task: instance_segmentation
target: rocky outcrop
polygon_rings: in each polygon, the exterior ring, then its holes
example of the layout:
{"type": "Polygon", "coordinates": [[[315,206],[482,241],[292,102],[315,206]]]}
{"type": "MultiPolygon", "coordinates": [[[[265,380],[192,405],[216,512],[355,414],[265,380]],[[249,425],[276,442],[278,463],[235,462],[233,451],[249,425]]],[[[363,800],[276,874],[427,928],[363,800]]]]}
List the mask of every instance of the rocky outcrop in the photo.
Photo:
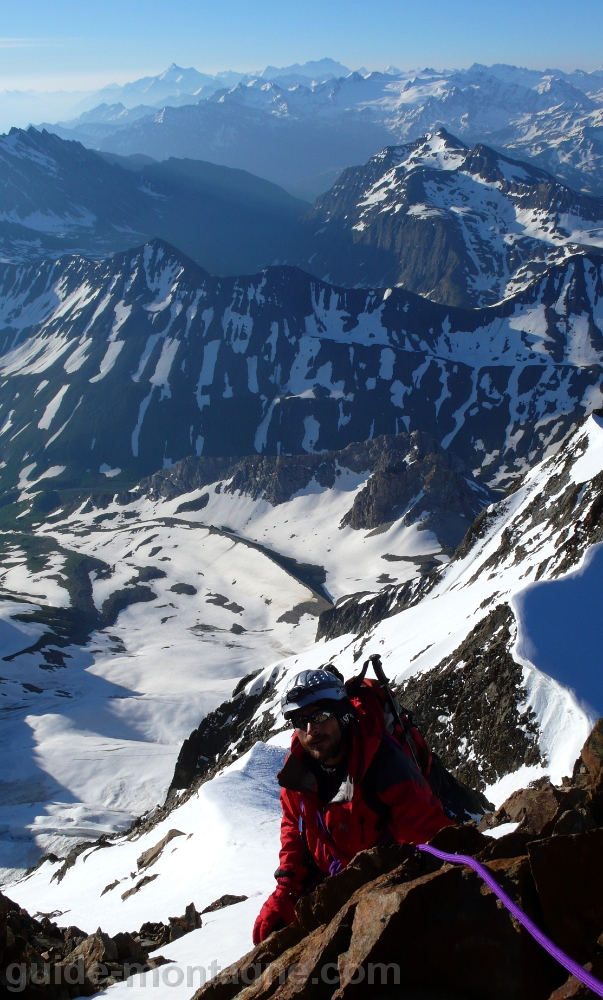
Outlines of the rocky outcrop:
{"type": "Polygon", "coordinates": [[[64,1000],[81,996],[89,996],[117,982],[124,981],[132,975],[158,967],[169,961],[159,954],[149,957],[148,953],[202,926],[201,917],[192,902],[181,917],[169,918],[169,923],[145,923],[138,932],[117,934],[111,937],[99,927],[95,933],[88,935],[75,926],[59,927],[46,916],[38,921],[0,892],[0,985],[3,991],[16,992],[26,1000],[64,1000]]]}
{"type": "MultiPolygon", "coordinates": [[[[197,991],[194,1000],[289,1000],[305,998],[372,1000],[377,995],[425,1000],[464,998],[468,1000],[555,1000],[572,996],[589,996],[509,913],[471,867],[443,863],[425,854],[416,855],[410,844],[363,851],[342,873],[324,881],[312,894],[297,902],[295,923],[278,932],[197,991]]],[[[595,820],[601,775],[603,719],[599,722],[564,789],[583,789],[592,828],[578,833],[556,833],[544,837],[551,795],[546,784],[525,792],[532,800],[532,817],[542,817],[497,840],[485,836],[471,824],[440,830],[431,843],[445,852],[469,855],[481,861],[511,898],[560,947],[576,961],[600,970],[603,920],[603,827],[595,820]]],[[[560,820],[568,802],[556,802],[560,820]]]]}
{"type": "MultiPolygon", "coordinates": [[[[221,480],[225,492],[246,494],[254,499],[261,497],[275,506],[288,501],[314,479],[324,488],[333,488],[343,468],[358,473],[371,473],[367,485],[355,498],[342,523],[356,530],[386,529],[392,522],[401,518],[408,524],[421,520],[422,529],[433,531],[445,550],[453,552],[483,507],[496,499],[491,491],[476,483],[468,466],[453,453],[442,449],[431,434],[414,430],[411,434],[381,435],[371,440],[352,443],[342,450],[310,455],[248,456],[240,459],[188,458],[142,481],[141,488],[153,499],[170,499],[221,480]]],[[[175,513],[202,510],[207,504],[210,495],[204,494],[197,499],[180,505],[175,513]]]]}
{"type": "Polygon", "coordinates": [[[360,636],[365,635],[377,624],[384,619],[399,613],[420,600],[431,588],[439,578],[440,571],[434,567],[425,574],[397,586],[385,586],[376,595],[362,593],[345,596],[333,607],[322,612],[319,618],[316,640],[324,638],[328,641],[339,636],[354,633],[360,636]]]}
{"type": "Polygon", "coordinates": [[[513,793],[499,808],[495,813],[485,816],[480,823],[480,829],[487,830],[508,822],[518,823],[519,832],[537,836],[547,836],[555,834],[570,834],[587,831],[603,825],[603,719],[600,719],[590,734],[574,767],[572,776],[564,778],[561,787],[553,786],[547,778],[538,779],[528,788],[513,793]]]}
{"type": "Polygon", "coordinates": [[[415,431],[412,435],[399,435],[395,438],[384,437],[382,447],[372,475],[364,489],[355,496],[352,506],[342,521],[342,526],[349,525],[355,529],[376,529],[402,517],[407,524],[420,520],[422,529],[433,531],[439,539],[446,539],[449,547],[456,548],[472,522],[485,505],[490,503],[496,498],[489,490],[477,487],[468,467],[453,453],[444,451],[430,435],[415,431]]]}

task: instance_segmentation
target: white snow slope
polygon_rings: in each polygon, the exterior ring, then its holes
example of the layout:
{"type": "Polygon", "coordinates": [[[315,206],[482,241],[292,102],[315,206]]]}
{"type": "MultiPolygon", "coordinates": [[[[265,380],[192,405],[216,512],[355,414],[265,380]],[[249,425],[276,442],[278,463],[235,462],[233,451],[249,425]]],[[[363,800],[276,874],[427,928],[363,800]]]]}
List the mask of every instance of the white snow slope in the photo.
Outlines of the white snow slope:
{"type": "MultiPolygon", "coordinates": [[[[497,805],[512,791],[546,772],[555,782],[570,771],[592,723],[603,707],[600,663],[595,651],[601,646],[601,617],[584,612],[577,623],[572,614],[589,591],[601,595],[601,548],[594,545],[569,573],[555,577],[569,530],[559,525],[559,499],[566,487],[575,487],[576,502],[597,502],[603,468],[603,420],[591,416],[558,453],[529,471],[518,490],[489,509],[484,532],[466,555],[445,567],[436,586],[416,605],[377,624],[363,643],[362,655],[380,652],[389,675],[399,680],[435,666],[460,643],[496,602],[509,602],[518,609],[519,627],[513,655],[523,666],[528,704],[534,709],[540,731],[540,746],[547,759],[545,766],[521,767],[485,790],[497,805]],[[533,597],[544,590],[551,596],[534,610],[533,597]],[[510,540],[493,571],[493,557],[505,539],[510,540]],[[580,645],[571,646],[578,626],[581,632],[580,645]],[[575,602],[572,606],[564,599],[570,589],[575,602]],[[541,579],[533,583],[538,566],[541,579]]],[[[273,707],[275,734],[267,744],[259,742],[239,760],[207,783],[147,834],[114,839],[110,848],[82,853],[60,882],[51,880],[60,865],[47,860],[33,874],[8,886],[8,894],[31,912],[55,913],[60,923],[76,923],[88,930],[100,925],[109,932],[134,929],[142,922],[180,913],[192,899],[199,910],[225,892],[248,895],[248,901],[208,916],[201,929],[162,950],[175,961],[171,972],[156,974],[157,996],[190,996],[199,980],[188,970],[201,965],[209,977],[249,948],[251,927],[262,900],[273,888],[272,870],[277,856],[279,812],[275,777],[289,739],[277,710],[281,691],[292,673],[330,660],[349,677],[359,668],[353,657],[361,643],[354,635],[347,635],[279,659],[246,685],[249,693],[274,679],[273,694],[258,708],[258,718],[273,707]],[[141,880],[135,859],[162,839],[171,828],[185,835],[172,840],[153,867],[155,878],[123,902],[121,895],[141,880]]],[[[117,999],[123,989],[146,989],[139,976],[112,988],[106,993],[117,999]]]]}

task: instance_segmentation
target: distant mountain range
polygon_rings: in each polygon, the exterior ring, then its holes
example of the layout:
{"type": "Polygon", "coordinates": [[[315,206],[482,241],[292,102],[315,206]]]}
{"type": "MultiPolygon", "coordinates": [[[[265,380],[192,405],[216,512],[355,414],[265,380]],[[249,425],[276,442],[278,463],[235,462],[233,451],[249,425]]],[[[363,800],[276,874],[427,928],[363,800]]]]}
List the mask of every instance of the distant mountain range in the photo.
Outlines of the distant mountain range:
{"type": "Polygon", "coordinates": [[[262,71],[251,74],[226,70],[215,74],[200,72],[193,68],[182,68],[173,63],[164,71],[154,76],[149,76],[121,85],[114,83],[93,91],[61,91],[49,92],[29,90],[5,90],[0,93],[0,130],[8,130],[12,127],[26,127],[29,123],[44,120],[55,121],[76,116],[90,111],[103,103],[113,104],[122,102],[124,107],[131,108],[141,104],[150,105],[151,110],[168,105],[192,103],[221,89],[232,87],[240,81],[262,77],[266,79],[277,78],[287,81],[309,84],[347,75],[351,72],[347,67],[329,58],[303,64],[280,68],[269,66],[262,71]]]}
{"type": "Polygon", "coordinates": [[[502,65],[488,67],[476,64],[464,71],[400,71],[347,73],[347,68],[326,60],[303,67],[268,68],[260,75],[203,83],[200,73],[187,86],[187,72],[173,66],[161,76],[97,93],[97,110],[85,106],[86,117],[45,127],[81,140],[85,145],[125,155],[143,153],[158,159],[187,156],[250,170],[309,198],[327,189],[340,169],[363,162],[387,145],[406,143],[442,126],[469,144],[484,142],[513,156],[529,159],[580,191],[603,194],[603,144],[599,136],[603,118],[603,71],[565,73],[559,70],[533,71],[502,65]]]}
{"type": "Polygon", "coordinates": [[[87,97],[86,104],[91,108],[105,101],[112,104],[120,102],[127,108],[133,108],[142,103],[156,107],[170,105],[177,106],[181,103],[192,103],[217,91],[235,87],[241,82],[247,83],[255,79],[286,81],[290,85],[297,83],[309,84],[325,82],[330,79],[348,76],[351,70],[342,64],[329,58],[279,68],[268,65],[263,71],[253,74],[230,71],[224,71],[213,74],[199,72],[193,68],[184,69],[174,63],[158,76],[145,77],[122,86],[113,84],[87,97]]]}
{"type": "Polygon", "coordinates": [[[600,256],[577,256],[549,269],[529,287],[500,305],[477,311],[445,307],[400,289],[338,289],[291,267],[273,267],[253,277],[214,278],[161,240],[99,262],[67,257],[30,266],[4,265],[0,270],[2,404],[0,410],[0,484],[3,489],[39,490],[51,486],[86,488],[104,483],[122,487],[190,455],[302,454],[335,449],[385,433],[428,431],[444,449],[450,447],[491,487],[507,483],[538,460],[549,447],[562,440],[580,418],[602,404],[603,336],[600,326],[603,262],[600,256]]]}

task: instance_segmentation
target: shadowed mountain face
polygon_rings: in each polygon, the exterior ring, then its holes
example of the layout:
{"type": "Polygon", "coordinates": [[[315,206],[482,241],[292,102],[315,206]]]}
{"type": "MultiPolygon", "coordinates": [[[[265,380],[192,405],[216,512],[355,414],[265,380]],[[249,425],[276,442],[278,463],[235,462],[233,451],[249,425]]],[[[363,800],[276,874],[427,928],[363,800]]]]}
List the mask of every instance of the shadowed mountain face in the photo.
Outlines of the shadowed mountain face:
{"type": "Polygon", "coordinates": [[[405,146],[390,146],[363,166],[347,168],[329,191],[320,197],[307,217],[309,236],[306,253],[296,260],[302,267],[339,285],[399,285],[447,305],[480,306],[497,302],[526,287],[551,264],[561,262],[583,245],[603,247],[603,200],[573,192],[543,170],[508,158],[481,144],[471,149],[442,129],[405,146]]]}
{"type": "MultiPolygon", "coordinates": [[[[167,107],[139,118],[129,113],[127,125],[115,127],[114,123],[90,125],[72,130],[59,126],[44,125],[65,138],[76,138],[91,148],[126,156],[139,152],[157,159],[171,157],[200,159],[227,166],[242,168],[276,183],[292,188],[311,177],[356,162],[362,162],[391,141],[391,133],[384,123],[355,108],[346,110],[332,119],[305,113],[272,113],[261,106],[247,106],[238,99],[240,94],[228,94],[181,107],[167,107]]],[[[264,82],[262,87],[272,87],[264,82]]]]}
{"type": "Polygon", "coordinates": [[[0,443],[2,487],[92,486],[101,482],[132,483],[189,455],[301,454],[335,449],[385,433],[427,430],[443,448],[451,447],[482,480],[497,486],[522,472],[601,402],[603,335],[601,331],[602,267],[600,259],[578,256],[549,271],[527,289],[499,306],[480,310],[450,309],[401,290],[337,289],[294,268],[274,267],[252,277],[214,278],[161,240],[96,263],[75,256],[29,268],[4,265],[0,271],[2,307],[0,443]]]}
{"type": "Polygon", "coordinates": [[[14,129],[6,136],[0,136],[0,253],[6,261],[29,262],[73,252],[100,258],[155,237],[167,239],[213,273],[228,274],[252,272],[292,254],[300,230],[299,219],[309,206],[273,184],[249,173],[195,160],[167,160],[157,164],[148,157],[105,158],[77,143],[31,128],[26,131],[14,129]]]}

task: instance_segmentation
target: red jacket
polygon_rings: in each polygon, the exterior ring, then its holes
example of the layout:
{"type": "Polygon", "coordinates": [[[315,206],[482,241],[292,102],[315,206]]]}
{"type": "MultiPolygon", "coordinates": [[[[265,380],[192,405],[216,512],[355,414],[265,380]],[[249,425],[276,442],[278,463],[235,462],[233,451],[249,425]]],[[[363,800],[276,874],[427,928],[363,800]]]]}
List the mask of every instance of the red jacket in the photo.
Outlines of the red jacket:
{"type": "Polygon", "coordinates": [[[281,826],[281,848],[276,876],[281,885],[286,885],[294,900],[300,895],[308,869],[308,860],[304,840],[311,857],[323,872],[332,873],[347,865],[358,852],[373,846],[389,832],[394,842],[424,843],[429,841],[440,828],[451,824],[441,805],[416,767],[409,753],[384,732],[383,710],[374,693],[361,690],[359,697],[352,699],[360,723],[354,727],[347,763],[347,774],[333,798],[324,805],[319,797],[317,781],[307,762],[307,757],[296,736],[292,738],[291,751],[279,776],[283,816],[281,826]],[[373,806],[378,808],[378,799],[384,805],[379,814],[367,801],[360,786],[370,768],[364,787],[373,806]]]}

